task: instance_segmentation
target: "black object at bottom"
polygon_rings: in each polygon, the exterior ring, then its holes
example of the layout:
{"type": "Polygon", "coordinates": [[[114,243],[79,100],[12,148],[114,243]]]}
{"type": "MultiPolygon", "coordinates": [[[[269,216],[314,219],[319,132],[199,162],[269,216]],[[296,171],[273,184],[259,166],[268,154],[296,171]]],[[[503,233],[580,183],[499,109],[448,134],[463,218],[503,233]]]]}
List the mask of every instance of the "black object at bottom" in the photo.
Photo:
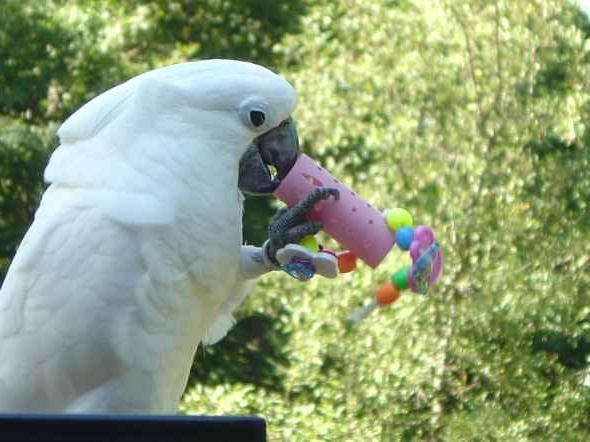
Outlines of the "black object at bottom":
{"type": "Polygon", "coordinates": [[[13,442],[75,442],[129,442],[133,441],[142,442],[231,442],[235,441],[246,442],[266,442],[266,424],[263,418],[255,417],[168,416],[152,415],[96,415],[18,414],[0,414],[0,441],[13,442]]]}

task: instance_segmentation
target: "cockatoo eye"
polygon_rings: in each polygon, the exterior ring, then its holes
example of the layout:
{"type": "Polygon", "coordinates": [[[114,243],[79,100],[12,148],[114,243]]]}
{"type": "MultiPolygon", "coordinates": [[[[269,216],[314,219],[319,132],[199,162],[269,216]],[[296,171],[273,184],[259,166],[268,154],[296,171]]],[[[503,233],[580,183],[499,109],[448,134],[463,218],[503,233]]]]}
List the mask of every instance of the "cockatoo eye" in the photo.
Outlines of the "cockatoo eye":
{"type": "Polygon", "coordinates": [[[266,118],[265,113],[259,110],[251,110],[249,114],[250,123],[255,127],[257,128],[263,125],[265,121],[266,118]]]}
{"type": "Polygon", "coordinates": [[[269,107],[266,101],[259,97],[249,97],[240,104],[238,108],[238,114],[243,124],[249,129],[257,134],[260,134],[271,127],[267,127],[272,120],[269,107]]]}

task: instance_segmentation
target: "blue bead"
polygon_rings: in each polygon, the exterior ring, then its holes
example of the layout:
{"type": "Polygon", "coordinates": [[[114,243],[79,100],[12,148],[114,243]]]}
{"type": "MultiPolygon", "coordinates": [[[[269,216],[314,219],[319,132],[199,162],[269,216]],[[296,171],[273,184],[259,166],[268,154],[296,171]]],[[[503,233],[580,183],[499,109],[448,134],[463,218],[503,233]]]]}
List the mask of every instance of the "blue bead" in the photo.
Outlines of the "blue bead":
{"type": "Polygon", "coordinates": [[[395,233],[396,244],[404,251],[410,250],[409,249],[414,237],[414,229],[410,227],[400,227],[395,233]]]}

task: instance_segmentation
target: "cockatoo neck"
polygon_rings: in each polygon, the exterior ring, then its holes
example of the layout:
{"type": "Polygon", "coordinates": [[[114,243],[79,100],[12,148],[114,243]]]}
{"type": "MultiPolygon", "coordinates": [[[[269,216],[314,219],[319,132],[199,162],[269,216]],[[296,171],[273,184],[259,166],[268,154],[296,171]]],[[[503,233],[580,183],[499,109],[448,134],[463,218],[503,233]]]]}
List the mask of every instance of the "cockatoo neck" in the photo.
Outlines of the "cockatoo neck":
{"type": "Polygon", "coordinates": [[[200,137],[193,140],[183,138],[178,141],[177,146],[169,151],[170,158],[174,164],[170,166],[177,175],[180,186],[192,194],[197,191],[201,192],[205,189],[219,189],[225,194],[238,192],[238,177],[240,153],[236,146],[221,139],[216,139],[209,137],[200,137]]]}
{"type": "Polygon", "coordinates": [[[163,190],[173,198],[189,198],[196,193],[220,189],[224,195],[229,193],[235,195],[238,190],[239,161],[251,140],[244,134],[214,125],[200,124],[184,120],[169,121],[166,117],[149,122],[145,120],[134,121],[134,127],[141,127],[142,131],[117,131],[110,138],[119,148],[126,158],[126,162],[138,172],[146,177],[157,192],[163,190]]]}

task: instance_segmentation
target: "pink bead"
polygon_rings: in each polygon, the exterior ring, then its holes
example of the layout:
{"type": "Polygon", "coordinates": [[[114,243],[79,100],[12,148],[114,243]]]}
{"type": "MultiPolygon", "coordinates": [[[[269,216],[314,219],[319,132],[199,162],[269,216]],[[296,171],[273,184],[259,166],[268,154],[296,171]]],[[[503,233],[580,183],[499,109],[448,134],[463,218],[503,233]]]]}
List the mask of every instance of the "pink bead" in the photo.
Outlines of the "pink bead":
{"type": "Polygon", "coordinates": [[[434,241],[435,237],[434,233],[430,227],[422,225],[415,228],[414,235],[414,239],[419,241],[420,245],[427,247],[431,245],[434,241]]]}
{"type": "Polygon", "coordinates": [[[414,262],[419,258],[422,253],[420,242],[416,239],[414,239],[411,244],[409,250],[410,255],[412,260],[412,262],[414,262]]]}

